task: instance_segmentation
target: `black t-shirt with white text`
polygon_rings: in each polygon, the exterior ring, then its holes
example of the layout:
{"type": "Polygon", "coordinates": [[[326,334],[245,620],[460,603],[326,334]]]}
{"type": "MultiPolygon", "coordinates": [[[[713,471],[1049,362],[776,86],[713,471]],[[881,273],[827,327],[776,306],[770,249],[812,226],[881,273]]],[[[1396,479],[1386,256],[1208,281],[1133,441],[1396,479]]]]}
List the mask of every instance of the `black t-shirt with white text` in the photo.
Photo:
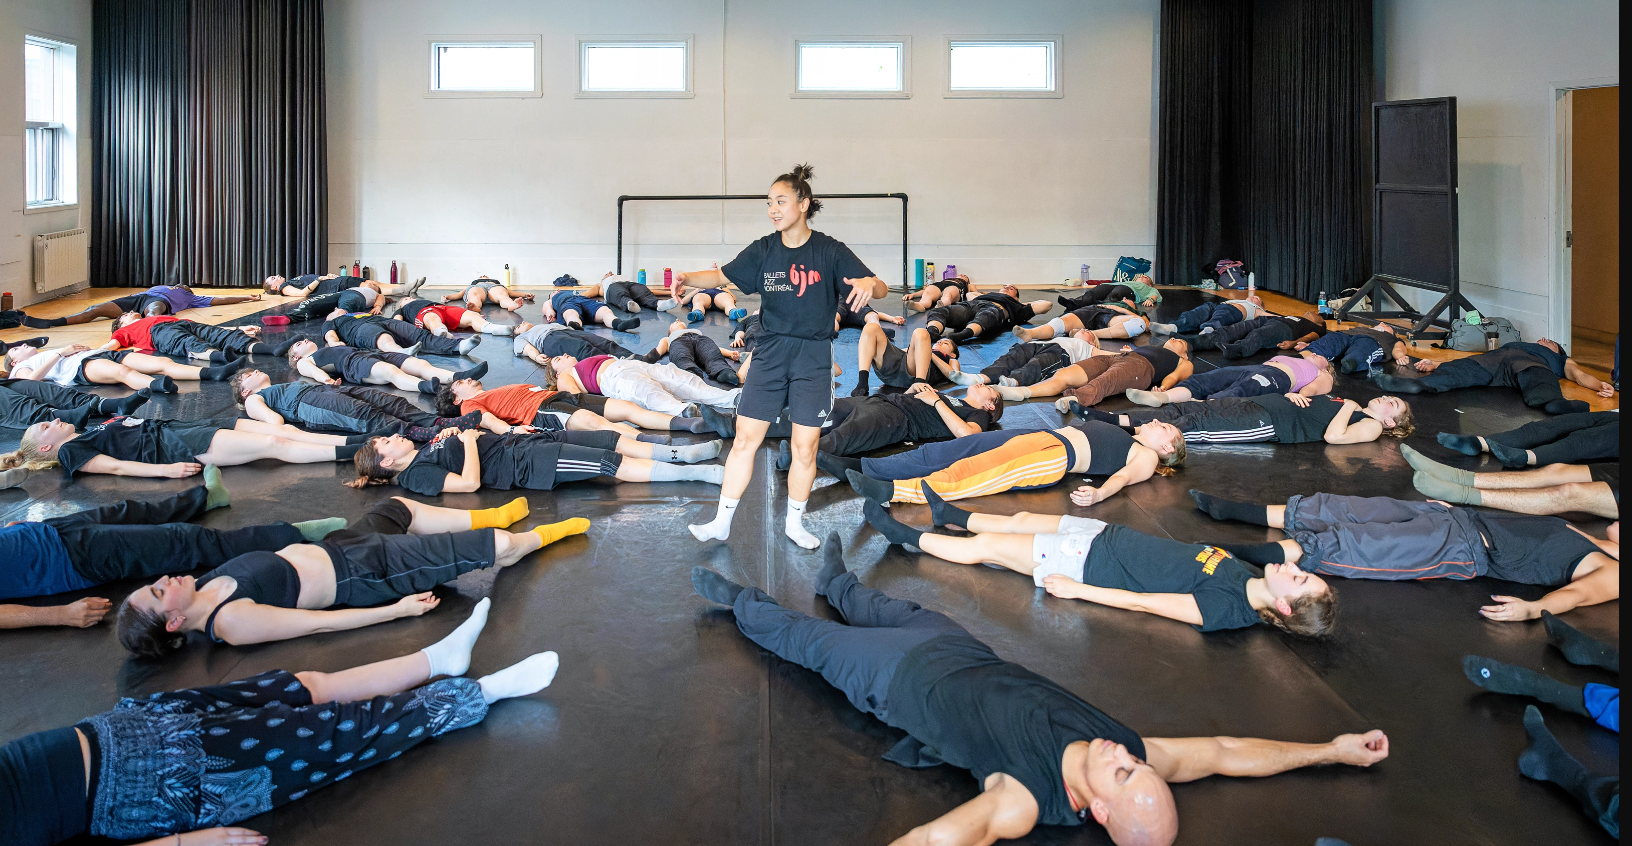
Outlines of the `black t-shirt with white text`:
{"type": "MultiPolygon", "coordinates": [[[[481,484],[485,488],[504,490],[519,488],[531,490],[551,490],[554,485],[556,467],[561,445],[551,433],[501,435],[484,432],[477,440],[481,484]]],[[[459,475],[463,472],[466,455],[464,443],[453,435],[438,439],[420,449],[414,460],[397,477],[397,483],[409,491],[429,496],[442,494],[448,474],[459,475]]]]}
{"type": "Polygon", "coordinates": [[[72,474],[97,455],[105,455],[117,460],[159,465],[194,461],[197,455],[179,435],[188,435],[195,429],[208,429],[212,434],[220,427],[173,421],[156,421],[125,417],[115,417],[101,424],[87,428],[82,434],[58,448],[58,459],[67,473],[72,474]]]}
{"type": "Polygon", "coordinates": [[[835,337],[834,320],[840,299],[853,289],[843,280],[872,277],[873,273],[846,245],[820,232],[812,231],[809,239],[800,247],[791,249],[783,245],[780,233],[772,233],[752,243],[720,270],[726,278],[747,294],[761,294],[761,321],[765,333],[809,340],[825,341],[835,337]]]}

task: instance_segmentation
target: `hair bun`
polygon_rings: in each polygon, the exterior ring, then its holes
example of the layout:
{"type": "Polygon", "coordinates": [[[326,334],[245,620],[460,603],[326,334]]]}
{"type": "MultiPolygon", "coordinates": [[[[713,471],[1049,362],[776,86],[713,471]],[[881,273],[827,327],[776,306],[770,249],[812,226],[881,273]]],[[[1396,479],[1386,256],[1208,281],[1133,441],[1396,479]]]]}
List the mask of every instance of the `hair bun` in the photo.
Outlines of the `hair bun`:
{"type": "Polygon", "coordinates": [[[791,173],[795,178],[807,181],[813,178],[814,174],[814,167],[808,164],[798,164],[792,168],[791,173]]]}

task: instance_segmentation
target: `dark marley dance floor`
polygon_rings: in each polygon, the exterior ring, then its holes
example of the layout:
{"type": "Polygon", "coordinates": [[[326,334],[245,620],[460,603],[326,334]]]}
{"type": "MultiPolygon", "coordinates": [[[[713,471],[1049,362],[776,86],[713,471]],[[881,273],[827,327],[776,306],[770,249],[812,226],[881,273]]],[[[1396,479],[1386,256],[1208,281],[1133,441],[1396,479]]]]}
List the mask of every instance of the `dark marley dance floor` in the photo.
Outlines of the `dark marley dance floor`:
{"type": "MultiPolygon", "coordinates": [[[[279,844],[536,843],[881,844],[977,795],[977,784],[961,769],[906,770],[879,759],[900,734],[854,709],[814,674],[764,653],[692,593],[687,571],[699,563],[763,588],[796,610],[832,616],[810,587],[821,553],[798,550],[780,532],[786,492],[764,448],[729,543],[697,544],[684,526],[713,516],[718,489],[686,483],[586,483],[528,495],[533,512],[517,529],[578,515],[593,521],[588,534],[555,544],[497,576],[475,572],[441,589],[442,608],[416,619],[244,649],[195,643],[164,665],[128,659],[108,622],[89,630],[39,629],[0,633],[0,742],[109,709],[119,696],[222,682],[273,668],[334,670],[408,653],[448,633],[482,596],[493,596],[493,615],[474,655],[473,678],[546,648],[560,652],[561,673],[543,694],[497,705],[486,720],[247,823],[279,844]]],[[[1340,836],[1355,845],[1596,843],[1607,839],[1562,792],[1518,775],[1524,700],[1479,692],[1460,675],[1459,657],[1477,652],[1579,683],[1606,679],[1566,664],[1546,643],[1540,623],[1490,624],[1475,612],[1492,592],[1537,598],[1542,589],[1489,581],[1416,583],[1338,582],[1342,631],[1326,643],[1301,641],[1267,628],[1205,636],[1180,623],[1048,596],[1016,574],[956,565],[887,545],[860,517],[860,500],[847,486],[822,475],[806,523],[819,537],[836,530],[863,582],[947,613],[1005,656],[1055,679],[1148,736],[1245,735],[1309,741],[1380,727],[1391,736],[1392,757],[1372,769],[1324,768],[1259,780],[1214,778],[1175,787],[1183,844],[1312,843],[1318,835],[1340,836]]],[[[1267,540],[1279,532],[1208,521],[1184,494],[1188,487],[1267,503],[1315,490],[1418,499],[1396,444],[1193,447],[1187,468],[1172,479],[1155,478],[1086,511],[1068,504],[1070,485],[971,501],[975,510],[1086,514],[1180,540],[1267,540]]],[[[234,504],[203,518],[212,527],[359,514],[397,488],[345,489],[351,466],[260,464],[223,470],[234,504]]],[[[51,471],[0,494],[0,521],[38,519],[128,497],[161,497],[197,482],[85,476],[70,484],[51,471]]],[[[1492,433],[1538,417],[1512,393],[1481,389],[1417,399],[1416,449],[1447,460],[1434,432],[1492,433]]],[[[1598,772],[1618,772],[1618,737],[1551,708],[1546,717],[1565,747],[1598,772]]],[[[225,385],[185,383],[180,394],[151,402],[148,416],[185,419],[232,416],[225,385]]],[[[509,340],[489,338],[473,355],[492,364],[488,386],[541,379],[535,366],[511,356],[509,340]]],[[[1576,626],[1618,644],[1618,601],[1567,615],[1576,626]]],[[[1003,426],[1058,426],[1062,418],[1043,400],[1008,409],[1003,426]]],[[[1039,828],[1025,843],[1109,843],[1100,828],[1039,828]]],[[[842,396],[854,386],[856,330],[845,329],[835,347],[842,396]]],[[[634,350],[650,349],[667,324],[648,313],[638,335],[599,330],[634,350]]],[[[996,358],[1012,336],[965,349],[966,370],[996,358]]],[[[448,507],[498,506],[514,493],[445,495],[448,507]]],[[[1161,310],[1165,320],[1209,294],[1171,289],[1161,310]]],[[[1340,376],[1338,393],[1364,402],[1377,393],[1362,379],[1340,376]]],[[[704,327],[716,340],[728,337],[724,317],[713,312],[704,327]]],[[[900,505],[900,518],[926,526],[927,508],[900,505]]],[[[292,377],[282,361],[257,360],[279,382],[292,377]]],[[[92,592],[118,600],[136,585],[116,583],[92,592]]],[[[0,429],[0,448],[14,449],[18,432],[0,429]]],[[[1606,522],[1587,518],[1580,525],[1602,538],[1606,522]]],[[[1495,467],[1457,456],[1460,467],[1495,467]]],[[[519,313],[537,322],[537,303],[519,313]]]]}

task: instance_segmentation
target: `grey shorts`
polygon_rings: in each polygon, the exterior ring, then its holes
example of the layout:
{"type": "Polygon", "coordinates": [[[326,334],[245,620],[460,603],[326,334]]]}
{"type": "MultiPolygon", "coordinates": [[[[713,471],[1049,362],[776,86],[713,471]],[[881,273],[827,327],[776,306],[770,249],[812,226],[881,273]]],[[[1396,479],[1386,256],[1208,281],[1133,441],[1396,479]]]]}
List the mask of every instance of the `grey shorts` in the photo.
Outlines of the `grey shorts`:
{"type": "Polygon", "coordinates": [[[1097,519],[1076,517],[1065,515],[1060,518],[1059,532],[1055,533],[1034,535],[1032,556],[1036,566],[1032,573],[1035,586],[1042,587],[1045,579],[1049,575],[1060,574],[1080,583],[1083,579],[1086,557],[1095,539],[1106,527],[1106,523],[1097,519]]]}

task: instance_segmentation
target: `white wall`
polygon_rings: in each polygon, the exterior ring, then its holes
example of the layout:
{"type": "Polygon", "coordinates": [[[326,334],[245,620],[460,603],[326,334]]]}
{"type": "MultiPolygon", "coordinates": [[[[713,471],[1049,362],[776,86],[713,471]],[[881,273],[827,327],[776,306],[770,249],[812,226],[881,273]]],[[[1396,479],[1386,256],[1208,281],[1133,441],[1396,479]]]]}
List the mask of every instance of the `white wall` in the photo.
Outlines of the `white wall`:
{"type": "Polygon", "coordinates": [[[1387,100],[1448,96],[1458,97],[1460,216],[1460,266],[1464,292],[1484,313],[1509,317],[1530,340],[1547,334],[1551,297],[1549,269],[1552,254],[1549,186],[1554,164],[1550,153],[1554,106],[1549,83],[1619,76],[1619,4],[1613,0],[1570,0],[1545,4],[1523,0],[1378,0],[1378,61],[1387,100]]]}
{"type": "MultiPolygon", "coordinates": [[[[567,0],[330,0],[326,3],[332,264],[360,257],[382,273],[392,259],[405,260],[409,274],[447,282],[514,265],[522,284],[545,284],[564,271],[587,281],[612,268],[619,194],[756,193],[796,161],[815,164],[818,192],[907,192],[911,197],[911,256],[949,262],[985,281],[1058,281],[1086,262],[1104,279],[1118,255],[1153,255],[1156,0],[1075,0],[997,4],[982,0],[792,3],[668,0],[584,3],[567,0]],[[1016,100],[943,98],[945,35],[1045,33],[1064,34],[1064,98],[1016,100]],[[575,99],[575,36],[610,34],[692,34],[695,42],[693,99],[575,99]],[[791,99],[795,36],[912,35],[912,98],[904,100],[791,99]],[[462,34],[543,34],[544,97],[531,99],[427,99],[426,35],[462,34]]],[[[627,205],[625,268],[695,267],[728,260],[743,244],[771,230],[756,202],[627,205]]],[[[814,225],[850,243],[878,274],[894,285],[900,278],[899,205],[893,200],[834,201],[814,225]]]]}
{"type": "Polygon", "coordinates": [[[57,291],[43,296],[33,293],[33,235],[76,228],[89,220],[89,189],[91,168],[90,107],[92,0],[6,0],[0,3],[0,46],[0,92],[0,291],[12,291],[17,307],[62,293],[57,291]],[[78,207],[25,214],[23,44],[25,35],[37,35],[76,45],[78,104],[78,207]]]}

